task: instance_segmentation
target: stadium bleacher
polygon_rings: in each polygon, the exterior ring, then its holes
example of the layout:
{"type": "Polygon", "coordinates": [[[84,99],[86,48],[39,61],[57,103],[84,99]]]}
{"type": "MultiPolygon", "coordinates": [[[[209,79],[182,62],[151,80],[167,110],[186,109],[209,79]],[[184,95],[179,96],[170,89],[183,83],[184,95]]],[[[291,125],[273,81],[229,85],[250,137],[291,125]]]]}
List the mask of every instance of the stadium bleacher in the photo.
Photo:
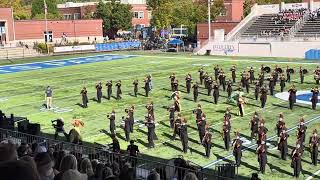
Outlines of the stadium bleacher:
{"type": "Polygon", "coordinates": [[[279,23],[275,23],[275,22],[274,18],[277,17],[277,14],[265,14],[260,16],[255,20],[254,21],[251,26],[250,26],[241,34],[241,38],[252,37],[254,36],[259,37],[273,37],[281,35],[281,32],[283,32],[283,36],[284,35],[288,34],[288,30],[293,26],[297,20],[291,20],[287,22],[279,23]]]}
{"type": "Polygon", "coordinates": [[[296,32],[295,37],[316,37],[320,35],[320,30],[319,32],[320,26],[320,10],[314,11],[316,12],[311,13],[309,19],[305,22],[304,23],[298,31],[296,32]]]}

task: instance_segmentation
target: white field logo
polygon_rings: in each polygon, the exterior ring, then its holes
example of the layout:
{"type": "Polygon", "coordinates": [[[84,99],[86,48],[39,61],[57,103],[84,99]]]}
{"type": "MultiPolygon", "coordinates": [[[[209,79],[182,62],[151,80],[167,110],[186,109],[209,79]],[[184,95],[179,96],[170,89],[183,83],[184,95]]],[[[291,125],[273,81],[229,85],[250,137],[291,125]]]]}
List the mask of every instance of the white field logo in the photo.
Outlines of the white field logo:
{"type": "Polygon", "coordinates": [[[60,114],[70,112],[74,110],[70,108],[66,108],[54,107],[50,110],[46,109],[48,108],[42,107],[40,110],[40,111],[47,112],[51,111],[55,113],[59,113],[60,114]]]}

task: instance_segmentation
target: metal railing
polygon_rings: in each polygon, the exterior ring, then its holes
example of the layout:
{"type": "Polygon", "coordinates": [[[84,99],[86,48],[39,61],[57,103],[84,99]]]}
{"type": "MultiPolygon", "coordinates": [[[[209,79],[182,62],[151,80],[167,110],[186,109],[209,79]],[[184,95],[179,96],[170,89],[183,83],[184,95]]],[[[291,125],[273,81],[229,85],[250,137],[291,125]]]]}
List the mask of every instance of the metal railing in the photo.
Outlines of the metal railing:
{"type": "Polygon", "coordinates": [[[139,156],[135,157],[130,156],[125,152],[119,153],[115,153],[111,151],[110,147],[101,145],[89,146],[80,145],[51,139],[46,137],[36,136],[19,132],[0,128],[0,142],[9,141],[15,144],[21,144],[22,142],[30,144],[33,143],[37,143],[44,146],[48,149],[53,149],[54,151],[58,151],[63,150],[74,155],[79,159],[86,157],[90,159],[97,159],[102,162],[108,162],[110,163],[117,162],[121,168],[124,163],[129,162],[135,170],[135,179],[146,179],[149,174],[151,170],[155,169],[159,173],[162,180],[170,180],[175,178],[178,180],[182,180],[185,174],[189,172],[195,173],[199,180],[213,180],[217,179],[226,180],[231,180],[238,179],[238,170],[236,164],[221,164],[215,166],[215,170],[211,169],[204,169],[200,166],[190,162],[185,163],[181,163],[178,165],[179,158],[169,160],[165,162],[161,162],[147,159],[139,156]]]}
{"type": "Polygon", "coordinates": [[[309,19],[310,14],[309,12],[305,12],[305,14],[296,22],[294,26],[290,28],[289,33],[288,32],[289,39],[292,39],[297,31],[301,28],[304,23],[309,19]]]}

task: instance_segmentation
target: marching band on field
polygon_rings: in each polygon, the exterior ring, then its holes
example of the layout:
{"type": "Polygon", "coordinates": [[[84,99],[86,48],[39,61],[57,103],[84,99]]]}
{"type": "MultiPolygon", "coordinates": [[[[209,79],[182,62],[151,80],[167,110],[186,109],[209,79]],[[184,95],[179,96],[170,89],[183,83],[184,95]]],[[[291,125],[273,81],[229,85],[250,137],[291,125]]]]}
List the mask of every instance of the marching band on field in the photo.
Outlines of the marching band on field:
{"type": "MultiPolygon", "coordinates": [[[[201,67],[198,71],[200,82],[195,82],[190,73],[185,76],[185,86],[187,94],[193,93],[193,102],[198,102],[199,88],[206,88],[208,96],[213,96],[213,104],[219,104],[220,90],[227,91],[227,97],[229,101],[234,101],[238,108],[238,115],[242,117],[245,115],[245,107],[247,100],[243,95],[243,91],[249,93],[252,84],[253,85],[255,100],[260,100],[261,104],[261,108],[265,109],[268,95],[274,96],[274,90],[278,82],[280,87],[280,91],[283,92],[287,84],[291,82],[291,75],[296,71],[288,66],[285,71],[277,65],[272,69],[262,64],[259,73],[256,77],[254,68],[250,67],[248,71],[243,71],[240,75],[240,82],[236,81],[237,73],[236,75],[237,68],[234,64],[230,69],[231,73],[231,79],[226,81],[226,76],[222,68],[217,65],[214,68],[213,77],[201,67]],[[265,79],[267,72],[270,75],[265,79]],[[237,83],[236,88],[232,87],[237,83]]],[[[168,109],[170,126],[173,132],[172,138],[174,141],[178,135],[181,142],[183,152],[187,153],[189,148],[188,143],[188,120],[182,116],[181,98],[181,94],[179,90],[180,85],[175,73],[173,73],[169,76],[171,88],[173,103],[168,109]]],[[[267,162],[268,142],[267,136],[268,130],[265,126],[265,122],[256,111],[249,123],[251,134],[251,140],[257,140],[257,147],[256,151],[261,172],[264,173],[267,162]]],[[[224,144],[225,150],[229,151],[231,145],[233,155],[237,166],[241,164],[243,142],[241,136],[240,130],[235,131],[234,140],[231,139],[231,126],[232,120],[229,106],[225,111],[221,134],[224,144]]],[[[210,131],[210,127],[207,121],[207,117],[199,103],[193,113],[195,116],[195,122],[199,135],[199,144],[203,145],[205,149],[204,155],[209,158],[212,146],[213,136],[210,131]]],[[[302,169],[301,159],[305,146],[306,126],[303,118],[301,118],[298,125],[296,145],[291,154],[291,166],[294,170],[294,176],[298,177],[302,169]]],[[[280,158],[287,161],[288,149],[288,140],[289,136],[283,113],[280,113],[276,127],[278,140],[276,145],[280,153],[280,158]]],[[[152,102],[146,106],[147,112],[144,124],[147,128],[148,143],[150,148],[155,147],[156,133],[156,122],[154,114],[154,106],[152,102]]],[[[126,116],[121,118],[124,122],[125,140],[130,142],[130,135],[133,131],[135,106],[131,106],[130,108],[125,110],[126,116]]],[[[309,142],[312,164],[317,165],[319,139],[315,128],[309,142]]],[[[296,99],[297,90],[294,85],[291,85],[288,92],[289,109],[293,110],[296,99]]],[[[313,87],[311,90],[312,95],[310,100],[312,104],[311,108],[315,111],[318,100],[318,96],[319,92],[318,87],[313,87]]],[[[147,75],[144,79],[145,98],[149,96],[149,93],[152,89],[152,80],[151,75],[147,75]]],[[[110,133],[115,135],[116,131],[115,119],[116,112],[113,110],[108,116],[110,123],[110,133]]],[[[101,81],[96,86],[96,102],[101,103],[103,96],[103,86],[101,81]]],[[[82,99],[82,108],[88,108],[88,92],[85,86],[80,92],[82,99]]],[[[116,89],[116,100],[122,100],[121,81],[120,80],[115,83],[116,89]]],[[[111,80],[106,83],[107,94],[105,98],[111,100],[113,83],[111,80]]],[[[299,69],[300,84],[304,84],[304,77],[309,71],[300,66],[299,69]]],[[[138,93],[139,87],[139,82],[137,78],[132,82],[133,88],[133,96],[142,95],[138,93]]],[[[320,67],[318,66],[314,72],[314,78],[317,84],[319,84],[320,78],[320,67]]]]}

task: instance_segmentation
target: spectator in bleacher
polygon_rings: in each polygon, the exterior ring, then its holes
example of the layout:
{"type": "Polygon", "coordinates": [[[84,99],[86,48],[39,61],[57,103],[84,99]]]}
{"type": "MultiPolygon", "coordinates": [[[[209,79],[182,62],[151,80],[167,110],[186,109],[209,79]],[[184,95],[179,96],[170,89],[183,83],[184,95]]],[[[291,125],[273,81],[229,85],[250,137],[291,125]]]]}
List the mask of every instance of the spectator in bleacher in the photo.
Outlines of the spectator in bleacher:
{"type": "Polygon", "coordinates": [[[197,176],[194,174],[194,173],[190,172],[185,175],[183,180],[198,180],[197,176]]]}
{"type": "Polygon", "coordinates": [[[100,163],[98,163],[96,167],[95,173],[94,176],[94,180],[103,180],[103,177],[104,173],[103,175],[104,171],[104,164],[100,163]]]}
{"type": "Polygon", "coordinates": [[[85,174],[80,173],[78,170],[74,169],[70,169],[68,170],[63,173],[62,180],[87,180],[88,178],[89,177],[85,174]]]}
{"type": "Polygon", "coordinates": [[[26,162],[22,161],[15,160],[13,161],[0,162],[0,173],[1,171],[0,179],[3,180],[40,180],[38,175],[36,171],[26,162]]]}
{"type": "Polygon", "coordinates": [[[29,148],[27,144],[26,143],[22,143],[17,149],[17,153],[19,158],[23,157],[31,153],[29,150],[29,148]]]}
{"type": "Polygon", "coordinates": [[[104,179],[105,179],[109,178],[114,177],[112,170],[110,167],[105,167],[104,174],[104,179]]]}
{"type": "Polygon", "coordinates": [[[37,153],[35,157],[34,158],[35,161],[37,166],[37,170],[41,180],[53,180],[55,176],[53,168],[54,165],[53,162],[50,157],[49,153],[45,152],[41,152],[43,153],[37,153]]]}
{"type": "Polygon", "coordinates": [[[125,163],[123,167],[120,172],[119,179],[120,180],[132,180],[136,179],[133,177],[135,176],[134,174],[134,170],[131,166],[130,163],[125,163]]]}
{"type": "Polygon", "coordinates": [[[24,156],[18,159],[20,160],[28,163],[32,168],[36,173],[37,171],[37,166],[35,161],[33,160],[35,159],[30,156],[26,155],[27,156],[24,156]]]}
{"type": "Polygon", "coordinates": [[[88,178],[88,180],[92,180],[94,175],[91,162],[90,161],[88,158],[84,158],[84,160],[83,158],[80,164],[80,168],[79,169],[81,173],[87,174],[88,178]]]}
{"type": "Polygon", "coordinates": [[[111,165],[112,171],[113,169],[113,174],[117,176],[120,174],[120,167],[118,163],[114,161],[111,165]]]}
{"type": "Polygon", "coordinates": [[[77,160],[75,156],[70,154],[63,157],[63,158],[60,164],[59,173],[55,176],[54,180],[62,180],[63,173],[68,170],[71,169],[76,170],[77,168],[77,160]]]}
{"type": "Polygon", "coordinates": [[[0,162],[3,161],[17,160],[18,156],[17,155],[16,147],[13,143],[9,142],[10,143],[4,143],[0,144],[0,162]]]}
{"type": "Polygon", "coordinates": [[[66,152],[64,151],[57,151],[59,152],[55,152],[53,153],[54,165],[55,163],[54,169],[57,169],[57,171],[60,167],[61,162],[64,157],[66,156],[66,152]]]}
{"type": "Polygon", "coordinates": [[[160,176],[156,170],[154,169],[153,168],[150,172],[150,173],[147,178],[147,180],[160,180],[160,176]]]}

